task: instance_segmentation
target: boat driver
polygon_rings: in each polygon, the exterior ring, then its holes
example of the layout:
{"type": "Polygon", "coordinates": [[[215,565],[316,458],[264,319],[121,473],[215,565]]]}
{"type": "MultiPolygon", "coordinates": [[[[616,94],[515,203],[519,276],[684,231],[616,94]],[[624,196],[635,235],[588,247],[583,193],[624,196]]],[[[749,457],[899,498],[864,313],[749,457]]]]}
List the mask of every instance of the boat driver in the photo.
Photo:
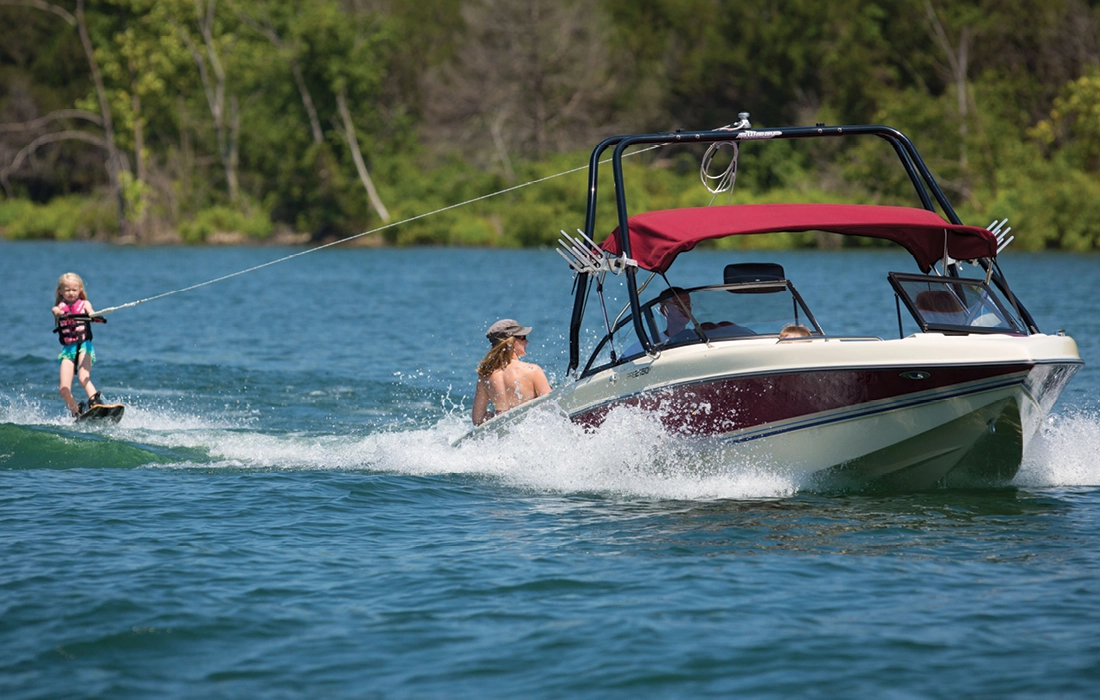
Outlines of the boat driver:
{"type": "MultiPolygon", "coordinates": [[[[699,337],[697,332],[688,325],[693,322],[691,297],[688,292],[678,287],[670,287],[658,296],[658,310],[666,318],[667,326],[661,341],[666,343],[679,342],[699,337]]],[[[699,323],[700,330],[710,339],[721,339],[757,335],[751,329],[729,321],[712,322],[706,321],[699,323]]]]}
{"type": "Polygon", "coordinates": [[[691,320],[692,304],[690,296],[686,291],[678,287],[670,287],[662,292],[658,298],[658,311],[665,317],[667,324],[662,341],[666,341],[684,331],[691,320]]]}
{"type": "MultiPolygon", "coordinates": [[[[658,345],[680,342],[700,337],[694,328],[689,325],[693,321],[692,302],[689,292],[679,287],[669,287],[660,293],[655,306],[658,312],[665,318],[666,327],[655,340],[658,345]]],[[[725,338],[756,334],[751,330],[728,321],[718,322],[702,322],[699,327],[710,338],[725,338]]],[[[634,341],[625,350],[622,357],[628,357],[640,353],[642,349],[640,342],[634,341]]]]}
{"type": "MultiPolygon", "coordinates": [[[[666,328],[656,340],[658,345],[668,342],[670,338],[678,334],[685,333],[685,338],[694,333],[686,327],[691,319],[691,311],[692,305],[689,293],[679,287],[670,287],[660,293],[656,306],[657,310],[666,320],[666,328]]],[[[642,352],[642,344],[636,340],[624,350],[623,357],[629,357],[642,352]]]]}

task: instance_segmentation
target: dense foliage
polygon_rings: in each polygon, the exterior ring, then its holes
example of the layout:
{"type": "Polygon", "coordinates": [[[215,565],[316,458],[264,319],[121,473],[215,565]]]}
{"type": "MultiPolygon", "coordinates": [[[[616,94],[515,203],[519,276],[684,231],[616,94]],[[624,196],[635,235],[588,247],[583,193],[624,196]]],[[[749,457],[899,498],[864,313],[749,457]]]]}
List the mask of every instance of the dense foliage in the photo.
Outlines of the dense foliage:
{"type": "MultiPolygon", "coordinates": [[[[1091,250],[1100,242],[1100,105],[1100,10],[1085,0],[666,0],[425,0],[415,3],[375,0],[0,0],[0,231],[9,238],[96,236],[146,242],[238,238],[319,240],[356,234],[584,165],[590,146],[609,133],[720,126],[749,110],[754,125],[884,123],[903,129],[918,146],[968,224],[1009,217],[1020,247],[1091,250]]],[[[879,142],[743,149],[735,201],[773,201],[792,195],[822,201],[902,201],[908,188],[891,152],[879,142]]],[[[541,245],[582,222],[583,171],[394,226],[366,239],[398,244],[541,245]]],[[[657,151],[637,157],[630,167],[649,170],[628,195],[641,208],[707,203],[711,197],[698,182],[698,152],[674,155],[657,151]]],[[[792,245],[821,243],[814,236],[800,236],[792,245]]]]}

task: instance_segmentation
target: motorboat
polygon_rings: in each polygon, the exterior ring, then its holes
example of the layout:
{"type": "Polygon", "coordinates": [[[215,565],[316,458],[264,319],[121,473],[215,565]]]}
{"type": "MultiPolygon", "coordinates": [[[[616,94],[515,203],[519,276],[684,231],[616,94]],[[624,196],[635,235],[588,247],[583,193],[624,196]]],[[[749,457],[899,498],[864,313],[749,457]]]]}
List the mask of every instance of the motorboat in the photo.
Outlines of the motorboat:
{"type": "Polygon", "coordinates": [[[1017,472],[1023,455],[1069,380],[1082,365],[1075,341],[1063,332],[1044,334],[1007,282],[996,256],[1010,240],[1002,221],[985,228],[963,224],[911,141],[898,129],[878,125],[787,127],[755,131],[743,113],[738,123],[716,130],[615,136],[600,143],[590,155],[585,227],[562,237],[562,254],[571,265],[575,288],[569,335],[569,380],[551,394],[494,417],[462,439],[508,430],[537,407],[549,405],[596,433],[612,411],[631,410],[650,413],[670,432],[698,442],[703,450],[735,450],[746,460],[765,461],[794,473],[844,483],[912,489],[1007,483],[1017,472]],[[629,148],[682,146],[733,149],[731,184],[736,176],[737,150],[750,142],[754,148],[789,139],[880,138],[894,149],[920,206],[797,203],[717,205],[630,213],[623,164],[629,148]],[[675,262],[698,245],[721,238],[811,231],[889,241],[910,252],[917,269],[887,272],[882,289],[865,293],[894,296],[898,337],[854,335],[822,326],[781,265],[772,262],[728,264],[713,285],[676,287],[675,262]],[[615,228],[602,236],[597,219],[599,168],[608,149],[614,185],[615,228]]]}

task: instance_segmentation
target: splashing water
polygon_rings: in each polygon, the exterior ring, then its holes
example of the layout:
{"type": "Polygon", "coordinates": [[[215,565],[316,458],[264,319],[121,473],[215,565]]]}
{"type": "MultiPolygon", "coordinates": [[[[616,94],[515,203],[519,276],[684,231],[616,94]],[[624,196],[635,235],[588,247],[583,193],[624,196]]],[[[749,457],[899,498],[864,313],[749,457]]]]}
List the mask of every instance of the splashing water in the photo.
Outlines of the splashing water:
{"type": "Polygon", "coordinates": [[[1100,460],[1096,459],[1100,451],[1100,414],[1090,410],[1077,410],[1061,415],[1057,414],[1050,416],[1030,446],[1022,461],[1021,468],[1014,481],[1016,485],[1027,487],[1088,486],[1100,486],[1100,460]]]}
{"type": "MultiPolygon", "coordinates": [[[[62,430],[70,440],[91,439],[116,441],[151,452],[150,466],[178,468],[285,470],[357,470],[414,475],[470,475],[495,480],[509,487],[559,493],[586,493],[620,497],[697,500],[783,498],[812,488],[809,478],[753,455],[735,445],[714,444],[667,432],[656,415],[629,408],[613,410],[599,431],[590,432],[574,424],[552,407],[532,411],[506,434],[484,436],[453,447],[450,440],[468,428],[466,416],[451,413],[429,428],[413,430],[388,429],[344,434],[264,433],[248,417],[210,418],[174,408],[129,408],[125,422],[116,426],[75,426],[56,414],[56,408],[18,397],[0,403],[0,422],[62,430]]],[[[1030,446],[1014,485],[1035,488],[1100,485],[1100,463],[1094,458],[1100,448],[1100,416],[1096,412],[1080,411],[1050,417],[1030,446]]]]}

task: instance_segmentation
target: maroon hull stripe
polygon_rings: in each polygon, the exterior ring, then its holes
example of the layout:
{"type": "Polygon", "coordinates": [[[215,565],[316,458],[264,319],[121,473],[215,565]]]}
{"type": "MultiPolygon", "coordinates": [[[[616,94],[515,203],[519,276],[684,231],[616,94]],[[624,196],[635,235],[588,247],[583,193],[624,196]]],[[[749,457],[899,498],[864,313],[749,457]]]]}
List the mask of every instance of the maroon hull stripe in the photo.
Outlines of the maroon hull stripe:
{"type": "MultiPolygon", "coordinates": [[[[862,415],[1023,383],[1033,365],[1019,364],[971,367],[903,367],[782,373],[738,378],[724,378],[708,382],[675,386],[622,398],[572,416],[573,421],[589,427],[598,427],[613,407],[630,406],[656,413],[664,425],[672,431],[703,436],[721,435],[842,409],[851,409],[822,421],[811,420],[800,428],[821,422],[850,419],[862,415]]],[[[763,433],[745,438],[764,437],[763,433]]]]}
{"type": "Polygon", "coordinates": [[[912,408],[931,403],[938,403],[979,393],[1002,389],[1019,387],[1026,377],[1021,376],[1000,378],[970,383],[965,386],[919,393],[895,399],[860,405],[783,423],[778,427],[760,426],[755,429],[740,432],[735,436],[726,436],[726,440],[732,442],[745,442],[789,432],[836,423],[893,411],[912,408]]]}

